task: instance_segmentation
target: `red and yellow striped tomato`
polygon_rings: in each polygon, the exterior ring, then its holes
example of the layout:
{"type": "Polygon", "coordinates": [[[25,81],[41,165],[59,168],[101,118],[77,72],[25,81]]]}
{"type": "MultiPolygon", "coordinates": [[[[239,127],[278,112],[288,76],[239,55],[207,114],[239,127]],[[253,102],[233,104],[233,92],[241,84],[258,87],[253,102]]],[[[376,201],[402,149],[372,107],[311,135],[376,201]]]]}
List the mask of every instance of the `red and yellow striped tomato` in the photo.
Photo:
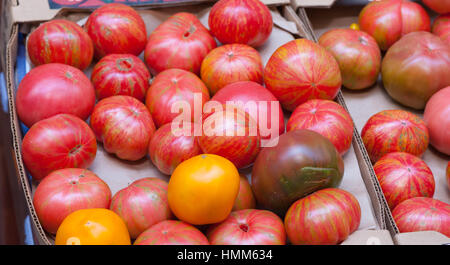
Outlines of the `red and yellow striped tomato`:
{"type": "Polygon", "coordinates": [[[189,103],[189,108],[183,104],[179,106],[187,108],[180,110],[182,113],[189,112],[188,117],[190,116],[193,123],[194,121],[194,108],[201,105],[200,114],[204,105],[210,98],[208,89],[199,77],[188,71],[180,69],[168,69],[158,74],[154,79],[147,93],[145,103],[151,114],[158,128],[167,123],[173,122],[171,121],[181,114],[178,112],[173,113],[172,109],[175,103],[183,101],[189,103]],[[195,96],[196,94],[201,96],[198,103],[195,100],[195,96]]]}
{"type": "Polygon", "coordinates": [[[151,115],[146,107],[143,103],[132,97],[119,95],[106,98],[98,102],[90,118],[90,125],[98,141],[102,142],[106,151],[114,154],[121,159],[133,161],[139,160],[148,154],[148,147],[152,136],[155,130],[155,126],[151,115]]]}
{"type": "Polygon", "coordinates": [[[388,204],[391,210],[401,202],[414,197],[433,197],[435,190],[435,181],[432,172],[425,162],[419,158],[411,154],[402,152],[396,152],[392,153],[388,153],[376,162],[374,166],[375,173],[378,179],[388,204]]]}
{"type": "Polygon", "coordinates": [[[235,106],[231,108],[223,105],[223,110],[215,111],[212,113],[206,113],[203,118],[203,132],[201,136],[198,136],[198,144],[204,153],[215,154],[224,157],[232,162],[238,168],[243,168],[252,164],[255,160],[261,148],[260,138],[256,121],[247,113],[243,110],[235,106]]]}
{"type": "Polygon", "coordinates": [[[55,19],[42,24],[29,35],[27,43],[27,50],[31,61],[35,66],[48,63],[58,63],[67,64],[83,70],[91,64],[94,52],[94,47],[91,39],[81,26],[71,21],[59,19],[55,19]]]}
{"type": "Polygon", "coordinates": [[[157,129],[153,136],[149,146],[149,155],[154,165],[164,174],[171,175],[177,166],[182,162],[186,160],[202,153],[200,148],[194,135],[194,124],[190,123],[191,129],[186,131],[184,129],[176,127],[172,129],[172,124],[168,123],[157,129]]]}
{"type": "Polygon", "coordinates": [[[436,231],[450,237],[450,205],[444,202],[432,198],[424,197],[415,197],[402,202],[393,209],[392,214],[397,226],[401,233],[420,231],[436,231]]]}
{"type": "Polygon", "coordinates": [[[176,68],[190,71],[196,74],[200,73],[201,64],[206,55],[217,46],[216,42],[207,29],[194,14],[183,12],[173,15],[161,24],[150,34],[148,42],[145,49],[145,61],[150,69],[151,73],[155,75],[167,69],[176,68]]]}
{"type": "Polygon", "coordinates": [[[289,119],[287,125],[287,131],[302,129],[308,129],[316,132],[326,137],[333,143],[340,155],[344,155],[348,151],[351,146],[354,126],[352,118],[342,106],[331,100],[321,100],[318,99],[314,100],[310,100],[296,108],[289,119]]]}
{"type": "Polygon", "coordinates": [[[166,220],[154,225],[145,231],[138,237],[134,243],[134,245],[209,245],[208,239],[206,237],[202,232],[193,226],[181,221],[171,220],[166,220]]]}
{"type": "Polygon", "coordinates": [[[240,174],[240,180],[239,191],[237,196],[232,210],[235,211],[246,209],[253,209],[256,207],[256,203],[252,189],[246,176],[242,174],[240,174]]]}
{"type": "Polygon", "coordinates": [[[113,197],[111,201],[110,209],[119,215],[123,219],[126,224],[131,237],[133,239],[137,238],[140,234],[153,225],[162,221],[167,220],[172,218],[172,214],[168,204],[167,193],[167,189],[168,183],[163,180],[155,178],[144,178],[135,181],[125,188],[117,192],[113,197]]]}
{"type": "Polygon", "coordinates": [[[40,222],[44,229],[48,232],[54,234],[57,232],[58,228],[66,216],[75,211],[80,209],[95,208],[109,208],[111,197],[111,191],[106,183],[91,171],[85,169],[73,168],[67,168],[54,171],[47,176],[38,184],[33,197],[33,204],[40,222]]]}
{"type": "Polygon", "coordinates": [[[401,110],[386,110],[375,114],[367,121],[362,130],[361,134],[363,142],[373,163],[377,162],[381,157],[388,153],[395,152],[405,152],[410,153],[416,156],[421,156],[427,149],[429,142],[429,135],[428,130],[423,120],[419,117],[407,111],[401,110]]]}
{"type": "Polygon", "coordinates": [[[337,95],[340,89],[342,82],[339,66],[334,57],[326,49],[315,43],[306,39],[297,39],[287,43],[280,47],[273,53],[265,67],[264,74],[264,79],[267,89],[275,95],[286,110],[292,111],[299,105],[310,99],[334,99],[337,95]]]}
{"type": "Polygon", "coordinates": [[[442,39],[447,43],[450,43],[450,14],[443,14],[434,20],[434,22],[432,26],[432,33],[438,36],[442,39]]]}
{"type": "Polygon", "coordinates": [[[131,54],[111,54],[102,58],[94,67],[91,76],[91,80],[95,89],[97,98],[100,100],[104,98],[116,95],[125,95],[134,97],[143,102],[148,89],[151,76],[145,64],[137,57],[131,54]]]}
{"type": "Polygon", "coordinates": [[[247,45],[241,44],[227,44],[213,49],[204,59],[201,66],[201,78],[208,88],[212,96],[213,95],[222,88],[229,84],[240,81],[253,81],[260,84],[263,84],[263,67],[260,55],[257,50],[247,45]]]}
{"type": "Polygon", "coordinates": [[[246,209],[232,212],[226,220],[220,223],[212,225],[208,229],[207,236],[211,245],[284,245],[286,242],[286,235],[283,222],[277,215],[270,211],[253,209],[246,209]]]}
{"type": "Polygon", "coordinates": [[[355,197],[350,193],[341,189],[331,188],[320,190],[297,201],[290,207],[285,217],[285,226],[288,238],[292,244],[301,245],[329,245],[341,243],[351,234],[358,229],[361,218],[361,211],[359,203],[355,197]]]}
{"type": "Polygon", "coordinates": [[[212,8],[209,15],[208,23],[212,33],[221,43],[226,44],[236,43],[245,44],[255,47],[261,46],[266,42],[272,32],[273,22],[270,10],[260,0],[219,0],[212,8]]]}
{"type": "Polygon", "coordinates": [[[104,5],[92,12],[85,24],[85,28],[94,43],[95,55],[98,59],[109,54],[132,54],[138,56],[144,49],[147,42],[147,36],[146,27],[144,21],[138,12],[126,5],[117,3],[113,3],[104,5]]]}

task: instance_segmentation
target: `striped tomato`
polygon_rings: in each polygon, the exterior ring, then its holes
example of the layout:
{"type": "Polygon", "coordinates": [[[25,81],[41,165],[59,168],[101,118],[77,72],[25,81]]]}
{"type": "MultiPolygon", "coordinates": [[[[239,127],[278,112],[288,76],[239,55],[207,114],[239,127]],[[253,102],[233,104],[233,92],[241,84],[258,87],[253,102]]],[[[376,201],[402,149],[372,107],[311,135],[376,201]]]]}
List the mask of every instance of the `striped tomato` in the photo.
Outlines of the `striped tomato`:
{"type": "Polygon", "coordinates": [[[106,151],[114,154],[121,159],[133,161],[139,160],[148,154],[148,147],[155,128],[151,115],[143,103],[132,97],[119,95],[106,98],[98,102],[90,118],[90,125],[98,141],[102,142],[106,151]]]}
{"type": "Polygon", "coordinates": [[[144,63],[137,57],[131,54],[111,54],[102,58],[94,67],[91,76],[91,80],[95,89],[98,100],[115,95],[125,95],[134,97],[141,101],[145,101],[145,96],[148,89],[151,76],[144,63]]]}
{"type": "Polygon", "coordinates": [[[137,56],[144,50],[147,40],[147,36],[146,27],[144,21],[138,12],[136,12],[133,8],[123,4],[115,3],[111,3],[102,6],[91,13],[86,22],[85,27],[94,44],[95,55],[98,59],[109,54],[132,54],[137,56]]]}
{"type": "Polygon", "coordinates": [[[71,21],[59,19],[55,19],[42,24],[29,35],[27,43],[27,49],[30,59],[35,66],[48,63],[58,63],[67,64],[83,70],[91,64],[94,52],[94,47],[91,39],[81,26],[71,21]]]}
{"type": "Polygon", "coordinates": [[[219,0],[212,8],[209,15],[208,23],[212,33],[221,43],[226,44],[236,43],[245,44],[255,47],[263,45],[267,40],[272,32],[273,24],[272,16],[269,9],[260,0],[219,0]]]}
{"type": "Polygon", "coordinates": [[[25,135],[22,144],[22,155],[25,166],[35,180],[40,180],[55,170],[66,168],[86,168],[90,166],[95,158],[97,150],[97,144],[94,133],[85,122],[75,116],[67,114],[59,114],[46,119],[42,120],[33,125],[25,135]]]}
{"type": "Polygon", "coordinates": [[[252,189],[246,176],[242,174],[240,174],[240,180],[239,191],[234,204],[232,211],[236,211],[246,209],[253,209],[256,207],[256,203],[252,189]]]}
{"type": "Polygon", "coordinates": [[[386,110],[375,114],[367,121],[362,130],[361,134],[363,142],[367,150],[371,160],[374,163],[387,153],[396,152],[406,152],[420,157],[427,149],[429,142],[429,135],[428,130],[423,120],[419,117],[407,111],[401,110],[386,110]]]}
{"type": "Polygon", "coordinates": [[[396,152],[392,153],[388,153],[377,161],[374,166],[374,169],[386,199],[391,210],[397,205],[403,201],[415,197],[433,197],[435,190],[435,181],[432,172],[425,162],[419,158],[411,154],[402,152],[396,152]]]}
{"type": "Polygon", "coordinates": [[[353,121],[349,114],[342,106],[331,100],[318,100],[309,100],[296,108],[289,119],[287,125],[287,131],[302,129],[308,129],[316,132],[328,138],[334,145],[340,154],[343,155],[348,151],[351,146],[354,126],[353,121]]]}
{"type": "Polygon", "coordinates": [[[432,198],[424,197],[416,197],[404,201],[395,207],[392,213],[393,217],[400,232],[430,231],[436,231],[450,237],[450,205],[444,202],[432,198]]]}
{"type": "Polygon", "coordinates": [[[264,72],[264,79],[267,89],[271,91],[278,99],[286,110],[292,111],[299,105],[310,99],[334,99],[339,92],[342,82],[339,66],[332,54],[319,45],[307,39],[296,39],[285,44],[277,49],[272,55],[266,65],[264,72]]]}
{"type": "Polygon", "coordinates": [[[164,174],[171,175],[177,166],[182,162],[190,158],[202,153],[202,152],[194,136],[194,124],[190,123],[191,128],[185,132],[183,128],[172,128],[172,124],[168,123],[157,129],[152,138],[149,147],[149,151],[150,157],[154,165],[164,174]]]}
{"type": "Polygon", "coordinates": [[[163,180],[155,178],[144,178],[135,181],[126,187],[117,192],[113,197],[111,201],[110,209],[119,215],[126,224],[131,237],[135,239],[143,232],[150,227],[155,224],[172,218],[172,214],[169,207],[167,197],[167,189],[168,183],[163,180]]]}
{"type": "Polygon", "coordinates": [[[194,14],[182,12],[173,15],[161,24],[150,34],[148,42],[145,49],[145,61],[153,74],[155,75],[165,70],[173,68],[183,69],[199,75],[202,61],[209,52],[217,46],[216,42],[207,29],[198,19],[194,14]]]}
{"type": "MultiPolygon", "coordinates": [[[[435,19],[433,24],[432,27],[432,33],[438,36],[446,42],[446,43],[450,43],[450,13],[448,14],[444,14],[435,19]]],[[[450,6],[450,2],[449,0],[449,4],[450,6]]]]}
{"type": "Polygon", "coordinates": [[[239,81],[253,81],[262,84],[263,82],[263,67],[260,55],[257,50],[247,45],[241,44],[227,44],[213,49],[204,59],[201,66],[201,77],[212,95],[227,85],[239,81]]]}
{"type": "Polygon", "coordinates": [[[203,116],[203,132],[201,136],[198,136],[198,144],[204,153],[219,155],[231,161],[238,169],[246,167],[253,163],[261,148],[260,139],[256,122],[250,115],[241,109],[235,106],[231,108],[223,106],[223,110],[216,111],[203,116]]]}
{"type": "Polygon", "coordinates": [[[241,210],[232,212],[226,220],[220,223],[212,225],[208,229],[207,236],[211,245],[284,245],[286,241],[286,236],[283,221],[274,213],[266,210],[248,209],[241,210]]]}
{"type": "Polygon", "coordinates": [[[47,176],[38,184],[33,197],[33,204],[40,222],[44,229],[48,232],[54,234],[57,232],[58,228],[66,216],[75,211],[80,209],[97,208],[109,208],[111,197],[111,193],[110,189],[106,183],[91,171],[85,169],[73,168],[66,168],[54,171],[47,176]]]}
{"type": "Polygon", "coordinates": [[[174,107],[177,102],[182,103],[186,102],[189,104],[189,108],[183,104],[179,106],[181,112],[186,113],[191,117],[191,121],[194,121],[194,111],[196,106],[201,106],[200,113],[203,108],[203,106],[210,98],[208,90],[200,78],[188,71],[180,69],[169,69],[160,73],[154,78],[146,96],[145,104],[151,113],[157,127],[160,127],[164,124],[169,123],[178,116],[181,114],[177,112],[172,112],[172,107],[174,107]]]}
{"type": "Polygon", "coordinates": [[[181,221],[170,220],[166,220],[154,225],[145,231],[135,240],[134,245],[209,245],[208,239],[206,237],[202,232],[193,226],[181,221]]]}
{"type": "Polygon", "coordinates": [[[331,188],[327,188],[316,192],[295,202],[289,209],[285,217],[285,226],[288,238],[292,244],[301,245],[325,245],[338,244],[345,240],[348,236],[358,229],[361,218],[361,211],[359,203],[355,197],[350,193],[341,189],[331,188]]]}

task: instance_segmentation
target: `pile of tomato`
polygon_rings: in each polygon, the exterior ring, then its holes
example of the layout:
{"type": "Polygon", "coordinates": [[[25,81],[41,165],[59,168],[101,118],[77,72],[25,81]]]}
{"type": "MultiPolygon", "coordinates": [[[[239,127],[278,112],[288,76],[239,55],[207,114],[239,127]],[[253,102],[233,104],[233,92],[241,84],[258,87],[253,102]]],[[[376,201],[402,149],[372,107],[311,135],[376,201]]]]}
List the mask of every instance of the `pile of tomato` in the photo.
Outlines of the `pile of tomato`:
{"type": "MultiPolygon", "coordinates": [[[[133,8],[120,4],[106,4],[91,13],[83,27],[69,20],[53,20],[42,24],[30,33],[27,42],[28,55],[34,67],[20,82],[16,96],[17,113],[20,119],[29,129],[22,141],[22,158],[27,169],[38,184],[33,196],[33,204],[42,227],[55,238],[56,244],[327,244],[339,244],[359,228],[362,210],[355,196],[339,187],[344,174],[343,157],[351,147],[354,126],[351,117],[342,106],[333,101],[342,86],[356,90],[373,86],[381,72],[386,89],[393,98],[410,107],[425,108],[425,121],[408,111],[388,110],[371,117],[362,131],[362,137],[388,202],[401,231],[435,230],[450,236],[450,205],[432,198],[435,184],[431,171],[420,158],[430,143],[444,154],[450,155],[450,55],[447,36],[440,38],[429,33],[430,22],[420,5],[406,1],[380,1],[369,4],[361,13],[358,29],[338,29],[325,33],[317,43],[304,39],[296,39],[278,47],[264,67],[257,48],[264,45],[272,32],[273,22],[270,10],[258,0],[220,0],[210,9],[208,30],[195,15],[185,12],[173,14],[148,35],[143,19],[133,8]],[[157,169],[170,177],[168,182],[151,176],[136,181],[113,195],[106,182],[89,169],[100,145],[119,160],[138,161],[148,157],[157,169]],[[407,17],[400,17],[384,30],[384,15],[394,17],[403,7],[412,10],[407,17]],[[89,79],[84,72],[92,63],[94,68],[89,79]],[[251,182],[243,173],[251,167],[251,182]],[[399,32],[395,32],[395,22],[404,25],[399,32]],[[383,60],[380,49],[388,51],[383,60]]],[[[443,15],[442,22],[450,33],[448,20],[443,15]]]]}

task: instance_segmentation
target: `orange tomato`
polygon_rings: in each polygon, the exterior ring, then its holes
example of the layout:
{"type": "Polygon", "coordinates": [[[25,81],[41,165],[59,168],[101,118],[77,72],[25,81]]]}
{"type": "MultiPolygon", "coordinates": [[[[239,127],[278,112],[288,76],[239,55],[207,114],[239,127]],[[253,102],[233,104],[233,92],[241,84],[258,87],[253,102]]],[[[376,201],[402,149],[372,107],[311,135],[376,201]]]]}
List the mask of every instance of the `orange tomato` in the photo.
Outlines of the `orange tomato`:
{"type": "Polygon", "coordinates": [[[99,208],[93,208],[89,209],[83,209],[73,212],[64,219],[57,232],[55,241],[55,245],[130,245],[131,243],[130,236],[125,223],[117,214],[110,210],[99,208]]]}
{"type": "Polygon", "coordinates": [[[186,160],[177,166],[170,179],[168,187],[168,199],[169,205],[172,211],[180,220],[196,225],[210,224],[220,222],[226,219],[231,211],[239,190],[240,177],[237,169],[232,162],[221,156],[210,154],[202,154],[186,160]]]}
{"type": "Polygon", "coordinates": [[[355,23],[352,23],[350,26],[350,28],[356,30],[360,30],[359,24],[355,23]]]}

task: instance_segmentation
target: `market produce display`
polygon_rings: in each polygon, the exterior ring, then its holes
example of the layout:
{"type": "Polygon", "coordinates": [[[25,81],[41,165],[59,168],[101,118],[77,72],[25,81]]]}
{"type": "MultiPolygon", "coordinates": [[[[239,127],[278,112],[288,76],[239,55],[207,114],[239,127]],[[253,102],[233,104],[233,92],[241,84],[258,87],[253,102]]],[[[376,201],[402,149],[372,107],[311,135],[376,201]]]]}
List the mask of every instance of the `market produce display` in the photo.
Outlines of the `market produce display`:
{"type": "Polygon", "coordinates": [[[450,43],[450,14],[443,14],[436,18],[433,23],[432,28],[432,33],[438,36],[447,43],[450,43]]]}
{"type": "Polygon", "coordinates": [[[430,145],[443,156],[450,155],[450,48],[447,37],[448,1],[422,1],[441,15],[431,27],[430,17],[421,4],[404,0],[373,1],[361,10],[358,23],[325,32],[317,43],[300,37],[277,47],[264,65],[260,54],[271,34],[274,24],[271,12],[260,0],[219,0],[208,13],[208,26],[194,14],[183,12],[175,13],[147,32],[146,22],[134,8],[121,4],[105,4],[93,11],[82,26],[66,20],[58,19],[43,23],[28,35],[27,52],[34,66],[20,82],[15,97],[18,118],[29,130],[24,130],[21,151],[23,162],[32,179],[34,209],[41,225],[57,245],[283,245],[340,244],[361,227],[362,203],[345,187],[340,187],[344,177],[344,159],[358,133],[351,116],[344,106],[334,101],[341,89],[368,91],[381,78],[387,96],[413,110],[390,109],[379,112],[369,118],[360,133],[379,183],[400,232],[434,230],[450,237],[450,204],[433,197],[443,177],[450,190],[450,161],[443,166],[447,175],[435,174],[421,158],[430,145]],[[98,152],[121,165],[137,166],[119,187],[107,184],[91,166],[98,152]],[[159,174],[152,175],[138,168],[144,163],[159,174]]]}

